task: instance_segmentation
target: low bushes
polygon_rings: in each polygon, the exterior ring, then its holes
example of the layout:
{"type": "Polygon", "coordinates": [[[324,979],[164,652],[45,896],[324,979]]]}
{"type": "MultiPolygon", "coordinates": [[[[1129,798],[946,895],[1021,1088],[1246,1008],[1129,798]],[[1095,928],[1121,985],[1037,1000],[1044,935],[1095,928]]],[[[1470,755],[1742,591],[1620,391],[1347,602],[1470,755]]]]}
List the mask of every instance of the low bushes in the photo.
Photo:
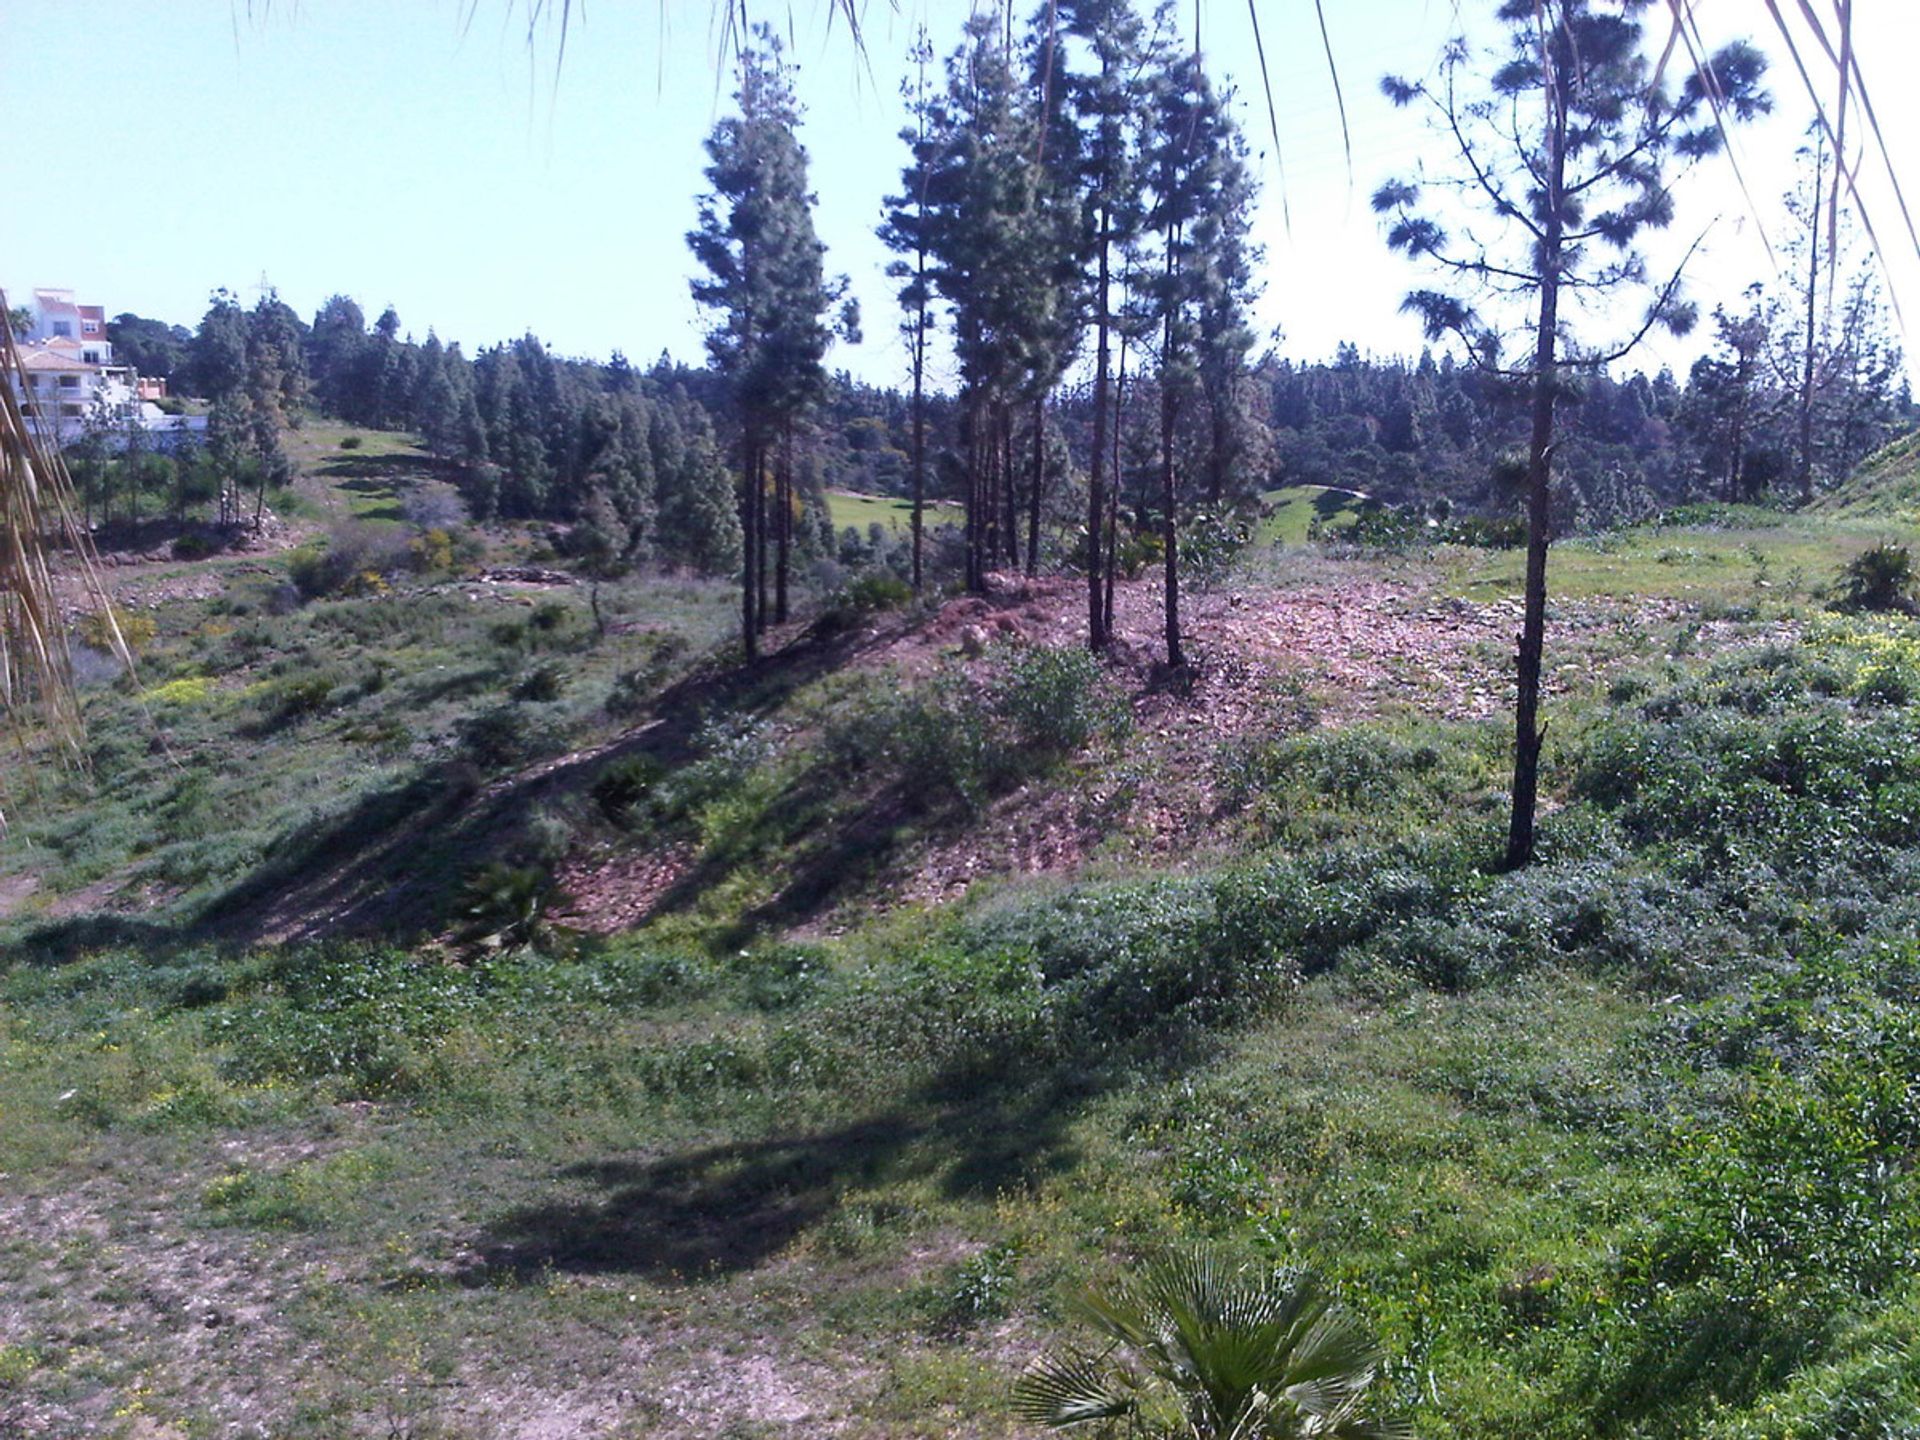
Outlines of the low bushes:
{"type": "Polygon", "coordinates": [[[997,652],[984,679],[977,679],[959,666],[946,667],[910,692],[881,698],[838,726],[828,745],[834,759],[861,768],[882,767],[913,801],[928,809],[952,802],[973,810],[1028,776],[1045,771],[1094,742],[1122,737],[1132,725],[1126,700],[1106,682],[1095,657],[1072,648],[1009,647],[997,652]]]}

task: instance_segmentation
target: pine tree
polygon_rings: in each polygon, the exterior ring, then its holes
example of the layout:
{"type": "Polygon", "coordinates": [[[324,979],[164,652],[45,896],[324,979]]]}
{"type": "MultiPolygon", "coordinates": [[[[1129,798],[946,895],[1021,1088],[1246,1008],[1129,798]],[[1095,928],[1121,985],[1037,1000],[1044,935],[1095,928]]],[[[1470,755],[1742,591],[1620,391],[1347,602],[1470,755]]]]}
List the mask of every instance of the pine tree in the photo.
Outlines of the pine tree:
{"type": "Polygon", "coordinates": [[[758,26],[741,53],[736,115],[719,121],[707,142],[709,193],[701,199],[698,224],[687,241],[707,275],[693,283],[694,299],[717,314],[706,344],[714,364],[727,383],[738,428],[745,563],[742,588],[743,638],[749,659],[754,657],[771,608],[775,621],[787,618],[792,468],[780,463],[799,417],[826,391],[824,357],[832,336],[826,317],[846,288],[823,277],[824,248],[814,230],[805,151],[796,135],[800,113],[779,41],[768,27],[758,26]],[[775,547],[777,595],[767,604],[768,545],[775,547]]]}
{"type": "Polygon", "coordinates": [[[657,551],[663,559],[709,575],[727,573],[742,564],[743,536],[740,513],[730,494],[733,488],[705,409],[677,387],[651,408],[648,441],[658,496],[657,551]]]}
{"type": "Polygon", "coordinates": [[[917,593],[924,585],[924,521],[926,494],[926,361],[932,325],[931,242],[927,204],[935,161],[932,135],[934,102],[927,75],[933,48],[922,25],[909,55],[915,64],[914,78],[901,84],[913,123],[900,134],[910,148],[911,162],[902,172],[902,193],[885,201],[884,219],[877,233],[890,250],[907,258],[889,262],[887,276],[901,282],[897,297],[902,310],[901,333],[909,348],[911,396],[911,585],[917,593]]]}
{"type": "Polygon", "coordinates": [[[1475,306],[1487,293],[1530,300],[1530,358],[1504,371],[1530,392],[1530,416],[1525,488],[1528,535],[1523,627],[1519,642],[1514,780],[1506,862],[1511,869],[1531,863],[1542,731],[1538,721],[1557,404],[1569,365],[1598,368],[1625,352],[1656,324],[1683,332],[1694,317],[1680,293],[1681,274],[1654,282],[1635,244],[1642,232],[1670,225],[1675,211],[1669,160],[1691,161],[1719,147],[1722,122],[1747,118],[1767,108],[1761,55],[1743,43],[1722,49],[1670,99],[1641,48],[1643,0],[1504,0],[1496,13],[1508,32],[1506,51],[1475,100],[1461,98],[1461,86],[1472,82],[1474,59],[1465,41],[1451,43],[1433,82],[1382,81],[1394,104],[1427,103],[1462,167],[1442,184],[1462,205],[1491,212],[1497,231],[1447,230],[1450,210],[1423,211],[1421,183],[1392,180],[1374,194],[1375,211],[1391,217],[1388,244],[1456,281],[1456,289],[1415,291],[1406,300],[1433,339],[1456,335],[1484,365],[1500,367],[1503,314],[1475,306]],[[1577,318],[1606,323],[1636,286],[1651,294],[1639,330],[1609,348],[1580,347],[1570,336],[1577,318]]]}
{"type": "Polygon", "coordinates": [[[1144,318],[1158,335],[1159,465],[1164,574],[1165,628],[1169,667],[1184,667],[1179,614],[1179,490],[1175,439],[1186,408],[1204,392],[1215,407],[1209,447],[1209,490],[1215,499],[1224,483],[1226,434],[1250,336],[1243,318],[1252,283],[1245,245],[1251,196],[1242,143],[1221,98],[1213,91],[1197,52],[1164,60],[1154,80],[1151,124],[1139,167],[1151,199],[1143,222],[1159,243],[1159,257],[1144,285],[1144,318]]]}
{"type": "Polygon", "coordinates": [[[1088,506],[1089,646],[1102,651],[1110,641],[1110,607],[1103,589],[1103,558],[1111,564],[1110,548],[1102,544],[1102,530],[1111,526],[1106,481],[1113,329],[1115,317],[1113,272],[1117,253],[1138,235],[1139,215],[1133,173],[1143,97],[1138,82],[1142,70],[1143,30],[1130,0],[1057,0],[1062,32],[1085,44],[1092,58],[1092,69],[1068,74],[1067,89],[1083,135],[1080,143],[1082,195],[1091,222],[1094,277],[1091,302],[1095,341],[1092,452],[1089,465],[1088,506]]]}
{"type": "Polygon", "coordinates": [[[336,294],[324,302],[316,313],[306,339],[307,368],[312,378],[315,398],[322,411],[351,421],[361,418],[356,392],[368,343],[365,320],[359,305],[348,296],[336,294]]]}

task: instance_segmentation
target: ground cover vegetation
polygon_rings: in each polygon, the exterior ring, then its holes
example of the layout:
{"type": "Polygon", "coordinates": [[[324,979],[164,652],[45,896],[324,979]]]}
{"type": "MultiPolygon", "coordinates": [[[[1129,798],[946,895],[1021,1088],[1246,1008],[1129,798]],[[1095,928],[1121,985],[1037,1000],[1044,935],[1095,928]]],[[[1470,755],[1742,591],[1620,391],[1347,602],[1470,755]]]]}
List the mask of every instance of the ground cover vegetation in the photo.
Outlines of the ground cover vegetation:
{"type": "MultiPolygon", "coordinates": [[[[1506,554],[1444,544],[1396,554],[1333,536],[1250,553],[1195,625],[1213,664],[1184,699],[1076,644],[1073,591],[1054,594],[1058,643],[918,644],[942,616],[867,610],[738,671],[729,585],[628,576],[603,587],[611,625],[596,631],[580,587],[431,582],[290,605],[278,560],[149,610],[139,679],[85,690],[95,769],[16,808],[4,946],[7,1415],[97,1433],[255,1421],[285,1433],[505,1434],[559,1413],[580,1433],[1014,1433],[1018,1374],[1041,1349],[1090,1342],[1072,1298],[1086,1282],[1204,1241],[1227,1267],[1306,1264],[1381,1348],[1368,1411],[1433,1434],[1818,1434],[1910,1418],[1910,1036],[1920,640],[1901,611],[1861,608],[1842,571],[1900,526],[1712,510],[1574,548],[1559,625],[1580,674],[1562,676],[1536,865],[1497,874],[1504,796],[1499,722],[1395,681],[1363,712],[1310,662],[1260,682],[1237,721],[1215,615],[1282,613],[1329,584],[1350,597],[1391,578],[1448,614],[1506,554]],[[1020,879],[992,839],[1063,799],[1094,842],[1070,868],[1020,879]],[[959,843],[989,879],[956,903],[899,905],[897,880],[959,843]],[[1178,864],[1150,858],[1179,766],[1193,770],[1178,864]],[[1802,578],[1755,559],[1764,543],[1819,557],[1802,578]],[[625,912],[606,878],[659,858],[625,912]],[[1221,732],[1181,747],[1183,706],[1221,732]]],[[[1156,635],[1158,584],[1120,581],[1122,627],[1156,635]]]]}
{"type": "MultiPolygon", "coordinates": [[[[773,36],[743,37],[736,109],[716,126],[692,241],[714,325],[710,367],[569,361],[529,338],[466,356],[335,297],[308,327],[269,294],[250,311],[219,295],[197,333],[121,316],[114,325],[217,412],[204,452],[78,454],[111,595],[72,615],[86,767],[23,766],[0,867],[0,1434],[1012,1435],[1061,1424],[1139,1433],[1797,1437],[1902,1434],[1920,1424],[1915,1294],[1920,653],[1911,547],[1920,532],[1910,411],[1862,284],[1857,318],[1760,305],[1779,341],[1719,316],[1728,352],[1686,378],[1614,377],[1534,312],[1531,368],[1446,357],[1301,366],[1251,355],[1244,146],[1194,58],[1128,5],[1060,3],[1025,28],[975,20],[942,67],[923,38],[899,194],[884,207],[909,342],[951,327],[960,392],[864,389],[825,369],[835,298],[808,212],[798,113],[773,36]],[[1513,857],[1514,795],[1514,634],[1529,629],[1554,743],[1538,747],[1525,865],[1513,857]],[[1528,453],[1548,372],[1553,464],[1528,453]]],[[[1640,166],[1601,90],[1562,100],[1522,44],[1497,84],[1587,162],[1640,166]]],[[[1635,5],[1506,5],[1509,21],[1599,27],[1546,66],[1633,78],[1635,5]]],[[[1446,238],[1406,186],[1382,193],[1402,248],[1433,261],[1446,238]]],[[[1660,176],[1633,168],[1623,215],[1597,238],[1623,245],[1662,216],[1660,176]]],[[[1680,152],[1707,146],[1699,92],[1652,120],[1680,152]]],[[[1833,191],[1815,140],[1802,211],[1833,191]]],[[[1460,329],[1479,319],[1435,292],[1420,303],[1460,329]]]]}

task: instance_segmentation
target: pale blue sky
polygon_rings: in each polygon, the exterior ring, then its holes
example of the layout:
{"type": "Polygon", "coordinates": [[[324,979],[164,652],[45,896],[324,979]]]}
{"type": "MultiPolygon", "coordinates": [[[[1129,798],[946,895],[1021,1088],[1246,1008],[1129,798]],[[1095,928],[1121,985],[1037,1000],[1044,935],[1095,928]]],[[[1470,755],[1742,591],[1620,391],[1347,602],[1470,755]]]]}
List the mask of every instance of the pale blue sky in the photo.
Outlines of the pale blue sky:
{"type": "MultiPolygon", "coordinates": [[[[472,349],[530,328],[566,354],[700,357],[684,239],[702,182],[700,140],[728,100],[715,81],[708,0],[595,0],[576,23],[556,90],[550,32],[529,56],[520,0],[278,0],[251,17],[243,0],[81,0],[28,4],[0,3],[0,107],[11,142],[0,151],[0,179],[12,201],[0,223],[0,282],[16,293],[40,284],[71,285],[86,300],[192,325],[219,284],[251,298],[263,272],[304,315],[336,289],[356,296],[371,317],[390,301],[417,336],[429,326],[472,349]]],[[[1285,329],[1287,353],[1319,358],[1345,338],[1373,350],[1412,351],[1419,337],[1397,305],[1416,274],[1382,247],[1367,193],[1432,142],[1376,94],[1382,71],[1423,72],[1454,22],[1452,0],[1328,0],[1329,19],[1353,127],[1351,185],[1312,6],[1304,0],[1260,0],[1283,145],[1290,228],[1270,155],[1259,232],[1269,259],[1260,322],[1285,329]]],[[[870,74],[826,23],[825,0],[794,0],[794,45],[830,265],[850,275],[866,310],[867,343],[833,359],[878,382],[897,379],[904,365],[872,226],[902,158],[897,82],[912,29],[924,18],[944,52],[968,8],[957,0],[868,4],[870,74]]],[[[1731,301],[1768,266],[1729,168],[1719,161],[1687,185],[1678,232],[1689,238],[1723,214],[1693,272],[1697,299],[1731,301]]],[[[1920,96],[1877,56],[1920,53],[1920,20],[1908,0],[1867,0],[1857,7],[1864,59],[1885,127],[1920,185],[1920,96]]],[[[1744,137],[1739,151],[1748,185],[1770,223],[1807,108],[1795,78],[1776,68],[1783,114],[1744,137]]],[[[1254,48],[1243,4],[1202,0],[1207,54],[1251,103],[1242,119],[1258,150],[1270,150],[1264,102],[1247,82],[1254,48]]],[[[1709,0],[1704,10],[1712,41],[1767,26],[1759,0],[1709,0]]],[[[1908,249],[1895,261],[1899,295],[1920,312],[1920,267],[1908,249]]],[[[1645,359],[1685,366],[1693,348],[1669,342],[1645,359]]],[[[1883,240],[1901,234],[1891,203],[1877,187],[1883,240]]]]}

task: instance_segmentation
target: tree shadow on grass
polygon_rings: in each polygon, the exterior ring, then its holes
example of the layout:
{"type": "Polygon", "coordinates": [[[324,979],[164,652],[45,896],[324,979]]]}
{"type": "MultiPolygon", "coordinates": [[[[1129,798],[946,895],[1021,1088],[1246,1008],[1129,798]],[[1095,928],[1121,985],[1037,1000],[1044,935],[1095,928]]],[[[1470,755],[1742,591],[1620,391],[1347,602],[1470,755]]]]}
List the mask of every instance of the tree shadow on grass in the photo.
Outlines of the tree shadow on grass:
{"type": "MultiPolygon", "coordinates": [[[[328,456],[314,466],[314,473],[327,478],[361,482],[435,478],[446,468],[431,456],[417,453],[361,454],[351,452],[328,456]]],[[[342,488],[356,488],[350,483],[342,488]]]]}
{"type": "Polygon", "coordinates": [[[11,960],[42,966],[66,965],[96,951],[127,949],[156,960],[167,959],[192,943],[192,937],[175,924],[110,914],[89,914],[37,924],[0,943],[0,970],[11,960]]]}
{"type": "Polygon", "coordinates": [[[490,1224],[479,1247],[483,1263],[469,1278],[475,1283],[552,1268],[569,1272],[634,1274],[665,1283],[724,1277],[761,1266],[830,1215],[850,1190],[933,1177],[941,1193],[952,1198],[989,1198],[1073,1169],[1081,1160],[1068,1131],[1086,1101],[1117,1083],[1121,1072],[1065,1069],[1021,1079],[989,1079],[976,1065],[923,1087],[907,1104],[843,1126],[640,1158],[617,1157],[570,1166],[559,1174],[569,1196],[513,1211],[490,1224]]]}
{"type": "Polygon", "coordinates": [[[391,477],[347,479],[338,488],[353,495],[381,500],[385,502],[356,509],[354,518],[364,521],[381,521],[402,522],[406,519],[405,511],[396,493],[391,477]]]}
{"type": "Polygon", "coordinates": [[[693,1280],[738,1272],[761,1264],[827,1215],[847,1187],[880,1178],[919,1132],[919,1124],[897,1113],[830,1130],[748,1143],[716,1145],[651,1159],[607,1159],[573,1166],[561,1173],[566,1181],[598,1191],[584,1199],[555,1201],[514,1212],[492,1225],[483,1254],[488,1272],[556,1269],[579,1273],[637,1273],[659,1281],[693,1280]]]}
{"type": "Polygon", "coordinates": [[[751,666],[709,664],[668,687],[652,706],[653,719],[613,746],[539,761],[490,782],[462,762],[450,762],[379,790],[276,841],[262,864],[207,907],[200,919],[209,933],[241,944],[266,938],[311,939],[343,934],[423,935],[451,923],[461,881],[489,860],[515,858],[537,805],[586,792],[605,765],[631,755],[648,754],[670,769],[694,755],[694,739],[709,713],[759,714],[773,710],[800,687],[845,663],[863,641],[854,636],[824,638],[808,635],[751,666]]]}
{"type": "Polygon", "coordinates": [[[1619,1368],[1587,1386],[1569,1402],[1594,1418],[1595,1435],[1692,1434],[1705,1427],[1715,1410],[1743,1408],[1780,1385],[1820,1347],[1824,1329],[1815,1315],[1795,1326],[1704,1294],[1683,1302],[1678,1312],[1635,1327],[1634,1343],[1619,1368]]]}

